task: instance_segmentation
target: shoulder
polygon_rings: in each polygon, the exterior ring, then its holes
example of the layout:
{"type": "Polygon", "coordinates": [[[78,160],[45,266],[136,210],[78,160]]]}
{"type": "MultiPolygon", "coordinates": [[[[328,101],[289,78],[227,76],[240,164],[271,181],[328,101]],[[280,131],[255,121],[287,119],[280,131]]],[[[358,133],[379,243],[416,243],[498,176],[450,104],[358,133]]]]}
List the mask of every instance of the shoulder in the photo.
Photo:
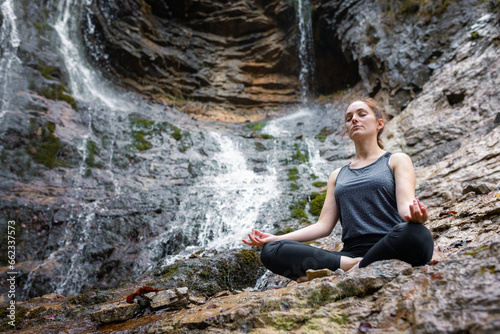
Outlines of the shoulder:
{"type": "Polygon", "coordinates": [[[397,153],[392,153],[392,154],[389,161],[390,166],[394,169],[395,167],[413,165],[411,158],[406,154],[401,152],[397,153]]]}
{"type": "Polygon", "coordinates": [[[413,163],[411,159],[407,154],[403,153],[393,153],[390,158],[389,163],[390,166],[394,173],[399,171],[403,172],[408,171],[413,171],[413,163]]]}
{"type": "Polygon", "coordinates": [[[328,181],[328,186],[335,186],[337,177],[342,168],[343,167],[339,167],[330,174],[328,181]]]}

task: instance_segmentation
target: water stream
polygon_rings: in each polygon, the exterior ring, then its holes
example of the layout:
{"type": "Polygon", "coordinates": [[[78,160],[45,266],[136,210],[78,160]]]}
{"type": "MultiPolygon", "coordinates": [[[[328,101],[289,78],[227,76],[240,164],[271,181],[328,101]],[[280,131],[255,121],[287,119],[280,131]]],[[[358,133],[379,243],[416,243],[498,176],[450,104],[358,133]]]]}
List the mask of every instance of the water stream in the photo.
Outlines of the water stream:
{"type": "MultiPolygon", "coordinates": [[[[73,199],[72,204],[58,208],[69,212],[56,248],[46,256],[28,276],[24,289],[27,296],[38,273],[47,268],[58,267],[50,281],[54,291],[66,295],[80,293],[85,286],[97,282],[96,271],[99,267],[101,259],[113,253],[115,244],[123,248],[130,242],[137,242],[137,253],[141,252],[134,275],[139,275],[159,265],[166,265],[199,251],[244,248],[241,239],[255,227],[271,232],[276,228],[275,221],[288,215],[289,202],[295,195],[290,195],[288,175],[290,156],[299,151],[309,158],[296,166],[302,175],[302,192],[313,190],[308,177],[313,174],[320,180],[326,180],[332,167],[319,153],[327,144],[318,142],[316,136],[325,123],[335,119],[335,113],[307,104],[313,70],[310,52],[311,24],[309,0],[299,1],[300,59],[303,104],[286,116],[266,122],[262,132],[276,138],[266,141],[242,138],[228,126],[197,122],[175,110],[149,102],[131,94],[117,90],[87,60],[82,41],[81,16],[90,1],[57,0],[49,22],[56,34],[52,47],[59,52],[67,74],[69,91],[77,102],[81,133],[75,146],[81,160],[74,172],[68,174],[74,189],[67,195],[73,199]],[[132,116],[153,128],[141,133],[151,140],[151,149],[137,152],[129,159],[131,133],[140,133],[131,123],[132,116]],[[92,142],[98,144],[102,166],[92,169],[88,162],[92,142]],[[172,127],[175,131],[191,133],[183,138],[192,143],[181,150],[181,144],[167,135],[172,127]],[[158,218],[145,213],[143,218],[138,218],[149,205],[158,213],[158,218]],[[185,164],[187,170],[198,166],[195,172],[167,166],[174,163],[185,164]],[[135,239],[127,232],[142,234],[135,239]],[[154,166],[161,166],[161,173],[155,172],[154,166]],[[175,248],[166,250],[168,244],[176,244],[175,248]],[[170,212],[162,216],[164,210],[170,212]]],[[[12,55],[19,44],[11,0],[2,2],[2,12],[7,23],[2,26],[2,41],[10,40],[10,47],[5,49],[2,66],[10,66],[5,55],[10,51],[12,55]]],[[[4,80],[2,93],[5,97],[8,86],[4,80]]],[[[3,97],[0,117],[4,114],[5,101],[3,97]]],[[[4,70],[1,76],[6,77],[11,72],[4,70]]]]}
{"type": "Polygon", "coordinates": [[[299,38],[298,48],[299,50],[300,70],[299,79],[302,85],[301,98],[305,105],[308,101],[308,96],[311,92],[311,85],[314,81],[314,72],[313,49],[312,28],[311,5],[310,0],[298,0],[296,3],[296,8],[298,20],[299,38]]]}
{"type": "Polygon", "coordinates": [[[15,68],[22,63],[21,62],[16,53],[21,41],[19,37],[16,22],[16,16],[14,13],[14,0],[3,0],[0,8],[3,19],[2,26],[0,32],[0,116],[1,121],[9,105],[13,90],[12,89],[13,73],[17,72],[15,68]]]}

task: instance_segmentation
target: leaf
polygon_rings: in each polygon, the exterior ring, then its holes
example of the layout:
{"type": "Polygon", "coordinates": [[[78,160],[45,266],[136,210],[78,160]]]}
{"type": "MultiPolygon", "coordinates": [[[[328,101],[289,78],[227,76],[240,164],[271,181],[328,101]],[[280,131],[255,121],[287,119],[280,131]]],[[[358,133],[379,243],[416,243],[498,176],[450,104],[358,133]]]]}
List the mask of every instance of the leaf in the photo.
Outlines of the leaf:
{"type": "Polygon", "coordinates": [[[372,331],[372,327],[370,323],[366,322],[363,322],[359,325],[358,330],[359,332],[364,333],[368,333],[372,331]]]}
{"type": "Polygon", "coordinates": [[[153,288],[148,286],[143,286],[143,287],[139,289],[134,293],[128,296],[127,297],[126,302],[129,303],[133,303],[134,298],[145,293],[152,292],[158,292],[163,290],[153,288]]]}

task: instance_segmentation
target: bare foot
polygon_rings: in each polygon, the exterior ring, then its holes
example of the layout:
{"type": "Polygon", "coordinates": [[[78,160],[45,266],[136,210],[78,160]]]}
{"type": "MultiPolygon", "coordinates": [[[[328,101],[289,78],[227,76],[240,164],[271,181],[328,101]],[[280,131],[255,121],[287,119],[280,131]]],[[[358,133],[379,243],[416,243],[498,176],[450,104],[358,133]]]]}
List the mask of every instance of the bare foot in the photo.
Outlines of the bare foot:
{"type": "Polygon", "coordinates": [[[340,265],[341,269],[347,272],[348,271],[354,267],[356,266],[357,267],[359,266],[359,262],[363,259],[362,257],[352,258],[344,256],[341,257],[340,265]]]}
{"type": "Polygon", "coordinates": [[[359,268],[359,264],[361,260],[357,263],[355,264],[357,265],[355,265],[350,269],[347,271],[352,271],[358,268],[359,268]]]}
{"type": "Polygon", "coordinates": [[[297,283],[307,282],[309,280],[307,276],[302,276],[297,279],[297,283]]]}

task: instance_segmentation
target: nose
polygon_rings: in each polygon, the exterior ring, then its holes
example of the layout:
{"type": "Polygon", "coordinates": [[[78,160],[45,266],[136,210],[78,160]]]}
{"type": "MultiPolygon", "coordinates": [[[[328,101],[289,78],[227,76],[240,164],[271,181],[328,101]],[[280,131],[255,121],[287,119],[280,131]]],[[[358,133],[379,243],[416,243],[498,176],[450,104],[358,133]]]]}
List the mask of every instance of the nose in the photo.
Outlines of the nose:
{"type": "Polygon", "coordinates": [[[357,123],[358,121],[357,117],[354,115],[352,117],[352,123],[357,123]]]}

